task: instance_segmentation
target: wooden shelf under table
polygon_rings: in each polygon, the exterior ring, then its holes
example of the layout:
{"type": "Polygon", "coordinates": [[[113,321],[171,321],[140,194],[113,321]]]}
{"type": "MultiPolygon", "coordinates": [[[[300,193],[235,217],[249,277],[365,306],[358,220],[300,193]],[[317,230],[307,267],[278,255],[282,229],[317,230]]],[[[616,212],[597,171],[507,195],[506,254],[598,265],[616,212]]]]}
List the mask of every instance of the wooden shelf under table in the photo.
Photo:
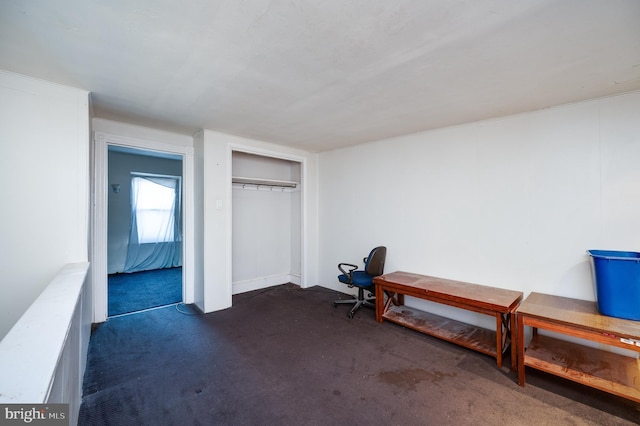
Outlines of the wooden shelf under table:
{"type": "Polygon", "coordinates": [[[627,356],[601,350],[539,334],[532,339],[527,349],[524,361],[524,365],[614,394],[635,400],[640,402],[640,385],[634,383],[638,377],[640,369],[640,360],[627,356]]]}
{"type": "MultiPolygon", "coordinates": [[[[400,306],[392,306],[383,314],[383,318],[406,327],[477,351],[497,358],[496,339],[496,332],[485,328],[477,327],[458,321],[402,305],[400,306]]],[[[503,348],[508,348],[508,341],[503,344],[503,348]]]]}
{"type": "Polygon", "coordinates": [[[533,292],[516,310],[517,322],[518,381],[521,386],[525,386],[525,366],[543,371],[619,396],[640,402],[640,361],[637,357],[624,355],[571,342],[540,334],[539,329],[587,340],[640,353],[640,322],[600,315],[594,302],[533,292]],[[532,327],[534,337],[525,349],[524,334],[524,326],[532,327]]]}

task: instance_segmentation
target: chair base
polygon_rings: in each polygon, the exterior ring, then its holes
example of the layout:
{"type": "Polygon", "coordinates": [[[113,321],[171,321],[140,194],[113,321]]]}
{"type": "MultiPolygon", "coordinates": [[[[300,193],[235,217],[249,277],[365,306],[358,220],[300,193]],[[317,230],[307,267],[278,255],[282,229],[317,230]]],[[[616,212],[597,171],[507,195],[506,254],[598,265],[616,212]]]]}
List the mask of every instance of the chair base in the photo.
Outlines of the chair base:
{"type": "MultiPolygon", "coordinates": [[[[349,318],[353,318],[355,312],[363,306],[369,307],[375,309],[375,297],[369,298],[364,297],[365,288],[359,288],[357,298],[342,300],[337,300],[333,302],[334,307],[340,304],[352,304],[354,305],[348,314],[349,318]]],[[[370,295],[372,293],[369,291],[370,295]]]]}

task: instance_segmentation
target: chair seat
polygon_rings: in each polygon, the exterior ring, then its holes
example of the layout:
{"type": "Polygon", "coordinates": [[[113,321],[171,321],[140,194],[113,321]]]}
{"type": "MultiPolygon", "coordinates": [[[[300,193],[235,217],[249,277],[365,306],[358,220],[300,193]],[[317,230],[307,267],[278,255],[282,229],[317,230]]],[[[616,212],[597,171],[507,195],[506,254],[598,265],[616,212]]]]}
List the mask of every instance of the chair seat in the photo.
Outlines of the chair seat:
{"type": "Polygon", "coordinates": [[[356,286],[365,288],[373,286],[373,276],[369,275],[364,271],[353,271],[352,275],[353,279],[353,282],[349,282],[348,276],[342,274],[338,276],[338,280],[343,283],[356,286]]]}

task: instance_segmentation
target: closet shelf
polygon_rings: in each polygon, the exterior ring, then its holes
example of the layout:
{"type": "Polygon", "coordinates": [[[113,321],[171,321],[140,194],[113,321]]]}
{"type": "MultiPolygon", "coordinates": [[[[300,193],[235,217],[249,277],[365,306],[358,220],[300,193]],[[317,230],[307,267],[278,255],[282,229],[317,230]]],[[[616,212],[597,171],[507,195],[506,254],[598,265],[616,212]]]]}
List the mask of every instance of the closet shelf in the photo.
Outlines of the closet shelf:
{"type": "Polygon", "coordinates": [[[232,183],[237,184],[243,184],[261,186],[281,187],[286,188],[296,188],[298,182],[291,181],[277,180],[258,178],[254,178],[233,176],[232,179],[232,183]]]}

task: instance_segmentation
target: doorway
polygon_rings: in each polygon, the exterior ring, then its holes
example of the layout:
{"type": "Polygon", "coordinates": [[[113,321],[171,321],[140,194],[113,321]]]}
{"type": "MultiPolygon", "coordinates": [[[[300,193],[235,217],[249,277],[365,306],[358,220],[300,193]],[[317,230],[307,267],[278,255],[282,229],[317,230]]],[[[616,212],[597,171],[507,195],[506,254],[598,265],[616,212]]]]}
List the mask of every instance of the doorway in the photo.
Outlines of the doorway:
{"type": "MultiPolygon", "coordinates": [[[[141,157],[170,158],[181,161],[180,173],[174,173],[182,176],[181,182],[182,190],[181,202],[182,214],[179,222],[182,228],[182,238],[179,243],[182,253],[182,268],[176,271],[181,280],[181,301],[186,304],[194,303],[194,231],[193,176],[194,159],[192,147],[111,134],[96,131],[94,135],[93,154],[93,167],[94,185],[92,193],[91,252],[91,277],[93,285],[93,323],[105,322],[109,314],[108,303],[108,278],[110,274],[109,258],[113,256],[113,246],[109,247],[108,229],[109,211],[113,206],[109,199],[116,190],[113,185],[121,192],[126,188],[130,191],[128,183],[109,181],[109,156],[111,151],[135,152],[141,157]]],[[[115,243],[126,245],[128,238],[115,243]]],[[[120,246],[120,256],[127,252],[120,246]]],[[[120,257],[116,264],[124,262],[124,257],[120,257]]],[[[128,197],[124,196],[125,205],[129,203],[128,197]]]]}
{"type": "Polygon", "coordinates": [[[107,271],[107,315],[111,317],[182,302],[182,214],[182,157],[178,155],[118,146],[108,146],[108,182],[107,271]]]}

